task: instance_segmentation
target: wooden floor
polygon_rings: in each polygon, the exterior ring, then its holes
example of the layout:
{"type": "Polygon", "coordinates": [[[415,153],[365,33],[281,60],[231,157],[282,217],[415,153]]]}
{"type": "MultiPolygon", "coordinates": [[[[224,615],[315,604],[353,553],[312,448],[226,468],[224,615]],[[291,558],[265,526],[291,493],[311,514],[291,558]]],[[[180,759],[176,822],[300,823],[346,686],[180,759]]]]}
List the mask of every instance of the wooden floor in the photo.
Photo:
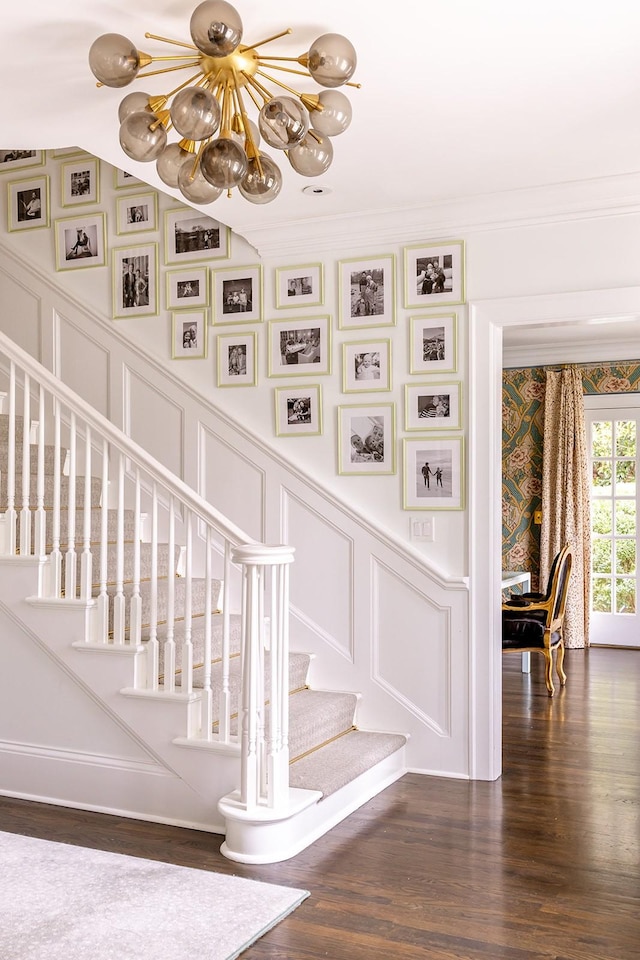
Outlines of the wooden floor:
{"type": "Polygon", "coordinates": [[[243,955],[243,959],[320,960],[497,960],[640,960],[640,651],[595,649],[567,652],[568,685],[551,700],[546,696],[540,658],[533,656],[532,675],[522,675],[517,654],[504,660],[504,775],[495,783],[454,781],[407,775],[295,859],[281,864],[250,869],[227,861],[219,854],[220,836],[0,798],[0,830],[9,831],[306,888],[312,896],[243,955]]]}

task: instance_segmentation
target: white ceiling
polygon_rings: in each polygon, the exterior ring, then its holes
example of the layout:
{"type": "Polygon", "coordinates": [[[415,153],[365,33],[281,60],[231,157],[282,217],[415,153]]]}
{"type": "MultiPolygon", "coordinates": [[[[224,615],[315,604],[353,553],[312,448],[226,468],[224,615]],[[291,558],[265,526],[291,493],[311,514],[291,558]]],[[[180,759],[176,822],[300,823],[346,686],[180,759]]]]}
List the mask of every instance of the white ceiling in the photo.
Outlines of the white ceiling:
{"type": "MultiPolygon", "coordinates": [[[[247,44],[291,26],[293,34],[270,45],[272,54],[299,55],[320,33],[337,32],[349,37],[359,54],[355,79],[363,88],[348,91],[355,115],[350,130],[334,140],[334,166],[318,182],[298,176],[278,153],[285,184],[279,197],[270,205],[256,208],[239,197],[221,198],[205,210],[248,238],[284,225],[311,232],[328,223],[343,224],[363,214],[415,218],[417,208],[553,184],[595,180],[636,172],[640,166],[640,69],[637,50],[640,33],[639,0],[537,0],[527,5],[520,0],[461,0],[384,3],[368,0],[326,0],[313,6],[290,0],[267,5],[256,0],[236,0],[244,25],[244,40],[247,44]],[[302,187],[319,182],[333,191],[320,197],[303,195],[302,187]]],[[[157,42],[143,39],[145,31],[188,41],[192,4],[179,0],[33,0],[4,4],[0,40],[0,88],[3,92],[2,147],[49,148],[77,145],[164,190],[152,164],[137,164],[127,159],[118,146],[117,105],[129,90],[166,91],[177,84],[176,75],[133,84],[124,90],[97,89],[86,59],[92,41],[103,32],[125,33],[142,51],[164,53],[157,42]]]]}

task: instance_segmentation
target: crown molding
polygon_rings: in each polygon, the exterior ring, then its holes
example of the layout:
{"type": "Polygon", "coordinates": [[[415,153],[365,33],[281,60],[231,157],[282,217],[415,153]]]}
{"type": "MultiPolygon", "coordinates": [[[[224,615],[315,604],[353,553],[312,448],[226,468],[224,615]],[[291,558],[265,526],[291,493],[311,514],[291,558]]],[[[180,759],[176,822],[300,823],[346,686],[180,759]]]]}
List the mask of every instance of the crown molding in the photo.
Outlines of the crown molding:
{"type": "Polygon", "coordinates": [[[254,247],[262,257],[277,257],[332,252],[341,247],[363,249],[422,241],[441,236],[466,235],[481,231],[508,229],[576,220],[628,215],[640,213],[640,171],[609,177],[597,178],[445,200],[402,208],[375,210],[307,220],[298,219],[265,224],[257,221],[235,223],[231,228],[254,247]]]}

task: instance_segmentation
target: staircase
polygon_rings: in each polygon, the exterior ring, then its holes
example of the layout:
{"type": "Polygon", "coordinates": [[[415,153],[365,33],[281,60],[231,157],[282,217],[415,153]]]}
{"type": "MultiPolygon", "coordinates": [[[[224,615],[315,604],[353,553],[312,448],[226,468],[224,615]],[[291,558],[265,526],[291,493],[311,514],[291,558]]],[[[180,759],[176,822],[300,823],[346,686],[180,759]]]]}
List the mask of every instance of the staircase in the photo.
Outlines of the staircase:
{"type": "Polygon", "coordinates": [[[225,821],[224,854],[241,862],[273,862],[291,857],[404,773],[404,735],[357,729],[358,694],[312,689],[312,658],[289,649],[288,568],[294,557],[290,548],[255,544],[0,333],[0,365],[5,374],[6,400],[0,418],[0,554],[5,582],[13,567],[21,585],[26,562],[33,578],[24,616],[60,661],[94,691],[122,721],[199,794],[216,804],[225,821]]]}

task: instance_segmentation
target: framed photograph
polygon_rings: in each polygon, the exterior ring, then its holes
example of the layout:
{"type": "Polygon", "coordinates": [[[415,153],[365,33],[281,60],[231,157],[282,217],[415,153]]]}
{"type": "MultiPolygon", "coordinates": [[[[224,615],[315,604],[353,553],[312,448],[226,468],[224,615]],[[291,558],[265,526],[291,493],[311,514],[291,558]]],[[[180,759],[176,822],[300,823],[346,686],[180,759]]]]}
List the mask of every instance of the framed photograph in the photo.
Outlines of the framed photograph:
{"type": "Polygon", "coordinates": [[[358,392],[387,391],[391,390],[391,340],[372,340],[370,341],[347,342],[342,344],[343,378],[343,393],[358,392]]]}
{"type": "Polygon", "coordinates": [[[63,163],[61,167],[61,203],[62,207],[97,203],[99,199],[99,174],[98,159],[86,157],[80,160],[63,163]]]}
{"type": "Polygon", "coordinates": [[[223,324],[258,322],[262,320],[262,265],[234,267],[212,271],[213,305],[213,324],[223,324]]]}
{"type": "Polygon", "coordinates": [[[410,359],[409,368],[411,374],[436,373],[451,373],[457,371],[457,314],[434,314],[430,316],[414,316],[410,318],[410,359]]]}
{"type": "Polygon", "coordinates": [[[395,255],[339,261],[339,329],[350,329],[395,324],[395,255]]]}
{"type": "Polygon", "coordinates": [[[305,306],[317,306],[323,304],[323,263],[317,263],[288,267],[276,268],[276,287],[275,291],[277,308],[297,308],[305,306]]]}
{"type": "Polygon", "coordinates": [[[158,246],[155,242],[150,244],[131,247],[113,248],[112,253],[113,291],[113,318],[136,316],[154,315],[158,313],[157,290],[158,246]]]}
{"type": "Polygon", "coordinates": [[[181,309],[199,306],[209,306],[209,295],[208,272],[207,267],[193,267],[180,270],[167,271],[166,276],[166,309],[181,309]]]}
{"type": "Polygon", "coordinates": [[[199,213],[187,207],[165,210],[165,264],[175,264],[229,257],[229,228],[214,219],[199,213]]]}
{"type": "Polygon", "coordinates": [[[140,185],[143,182],[131,174],[118,168],[114,168],[114,188],[117,189],[127,188],[140,185]]]}
{"type": "Polygon", "coordinates": [[[461,382],[432,382],[426,383],[405,385],[405,427],[406,431],[419,430],[430,430],[459,429],[461,425],[461,382]]]}
{"type": "Polygon", "coordinates": [[[432,243],[408,246],[404,248],[405,308],[462,304],[465,299],[465,278],[464,241],[440,241],[432,243]]]}
{"type": "Polygon", "coordinates": [[[12,181],[7,184],[8,194],[8,231],[16,231],[49,226],[49,178],[47,175],[18,181],[12,181]]]}
{"type": "Polygon", "coordinates": [[[340,474],[392,474],[396,472],[395,442],[395,405],[391,403],[376,405],[346,405],[338,408],[338,469],[340,474]]]}
{"type": "Polygon", "coordinates": [[[51,152],[51,156],[56,159],[60,158],[65,157],[73,156],[85,153],[83,149],[76,146],[71,147],[53,149],[51,152]]]}
{"type": "Polygon", "coordinates": [[[330,318],[326,316],[291,320],[273,320],[269,322],[269,341],[268,374],[271,377],[285,376],[296,377],[307,375],[322,375],[331,373],[331,331],[330,318]]]}
{"type": "Polygon", "coordinates": [[[45,161],[45,151],[41,150],[27,150],[5,149],[0,151],[0,173],[10,172],[19,169],[44,165],[45,161]]]}
{"type": "Polygon", "coordinates": [[[277,436],[316,436],[322,434],[321,385],[315,384],[302,387],[276,387],[274,391],[275,403],[275,423],[277,436]]]}
{"type": "Polygon", "coordinates": [[[257,382],[257,366],[256,333],[245,333],[223,334],[217,335],[217,383],[218,387],[237,386],[255,386],[257,382]]]}
{"type": "Polygon", "coordinates": [[[106,229],[104,212],[87,216],[83,214],[68,218],[55,220],[56,260],[56,270],[76,269],[88,267],[105,266],[107,262],[105,237],[106,229]]]}
{"type": "Polygon", "coordinates": [[[172,359],[202,359],[207,357],[207,319],[205,310],[172,312],[172,359]]]}
{"type": "Polygon", "coordinates": [[[411,510],[421,509],[428,510],[460,510],[464,508],[464,459],[463,438],[459,436],[434,439],[419,438],[403,440],[404,485],[403,509],[411,510]]]}
{"type": "Polygon", "coordinates": [[[118,235],[137,232],[153,231],[157,230],[157,196],[155,192],[140,194],[127,194],[116,199],[116,222],[118,235]]]}

